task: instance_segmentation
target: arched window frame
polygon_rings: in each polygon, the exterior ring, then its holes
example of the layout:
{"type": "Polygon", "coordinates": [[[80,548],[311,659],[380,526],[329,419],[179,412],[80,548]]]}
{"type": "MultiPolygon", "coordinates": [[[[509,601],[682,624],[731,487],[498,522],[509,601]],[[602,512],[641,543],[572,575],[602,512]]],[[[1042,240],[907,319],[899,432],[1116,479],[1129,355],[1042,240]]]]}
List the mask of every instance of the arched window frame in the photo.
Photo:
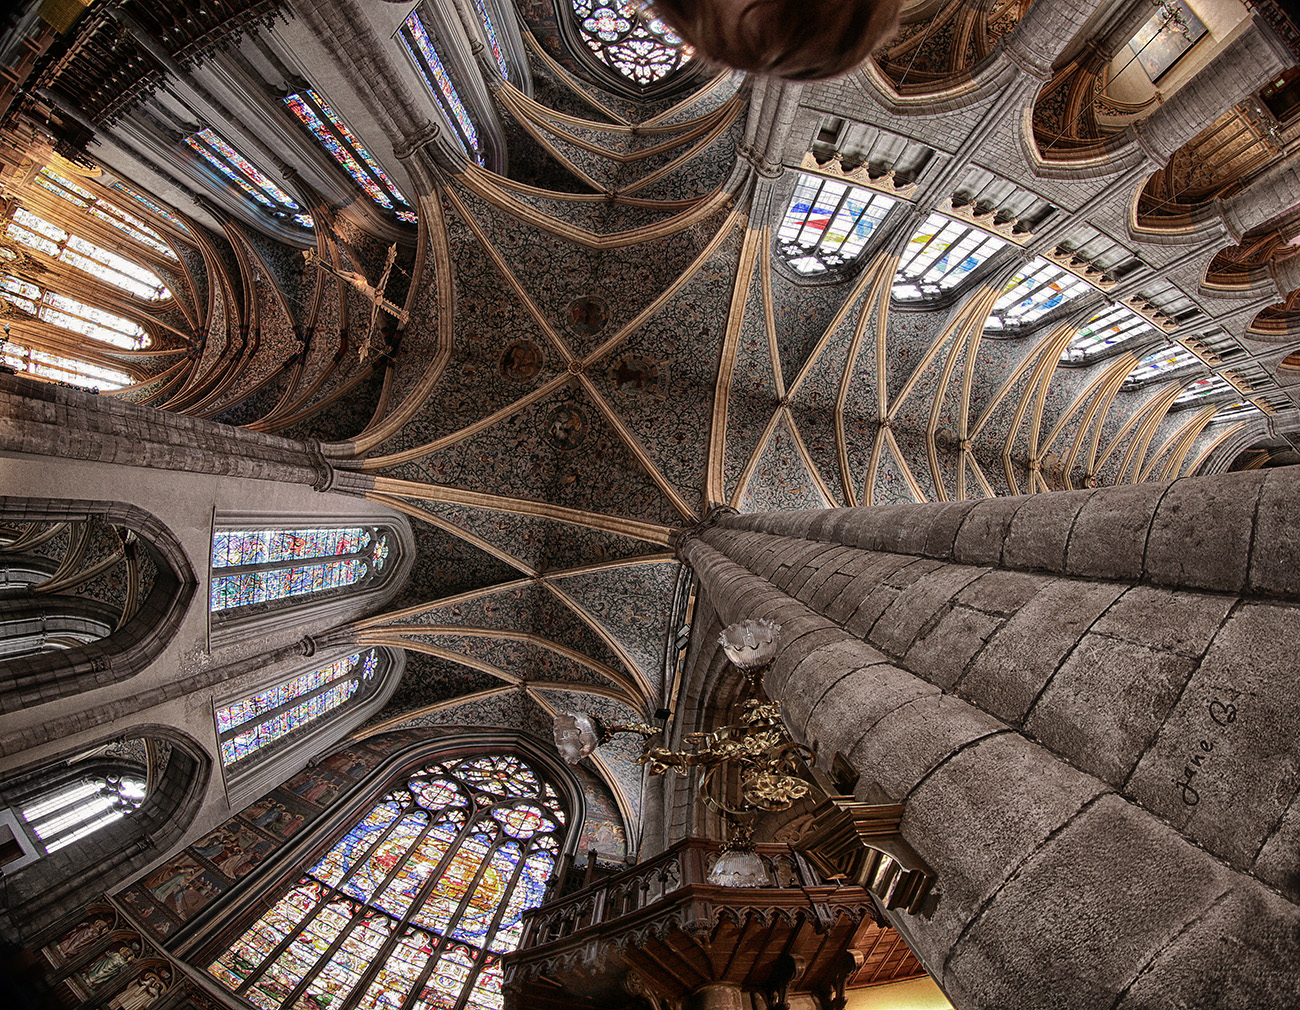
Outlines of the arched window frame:
{"type": "Polygon", "coordinates": [[[973,225],[933,212],[904,246],[890,296],[900,303],[929,301],[953,294],[981,267],[995,254],[1008,245],[1006,241],[973,225]]]}
{"type": "Polygon", "coordinates": [[[1119,353],[1132,341],[1139,341],[1156,334],[1157,330],[1150,322],[1126,306],[1110,304],[1103,307],[1083,323],[1062,356],[1062,362],[1068,364],[1081,364],[1119,353]]]}
{"type": "Polygon", "coordinates": [[[985,332],[1021,329],[1030,326],[1048,314],[1095,289],[1086,281],[1060,266],[1040,257],[1034,257],[1009,279],[995,303],[985,324],[985,332]]]}
{"type": "Polygon", "coordinates": [[[116,349],[134,351],[149,348],[151,341],[149,334],[139,323],[80,301],[9,273],[5,273],[0,291],[0,297],[43,321],[116,349]]]}
{"type": "Polygon", "coordinates": [[[1187,348],[1176,342],[1149,352],[1136,364],[1124,381],[1123,388],[1136,388],[1155,381],[1163,381],[1176,373],[1200,364],[1200,359],[1187,348]]]}
{"type": "Polygon", "coordinates": [[[894,198],[848,182],[810,173],[800,173],[776,231],[776,249],[779,260],[800,279],[829,279],[850,269],[857,264],[888,214],[899,202],[894,198]]]}
{"type": "MultiPolygon", "coordinates": [[[[566,816],[554,855],[557,862],[566,855],[571,858],[580,839],[586,808],[581,789],[571,772],[551,756],[512,736],[480,732],[472,737],[448,737],[434,745],[423,742],[390,757],[351,798],[317,829],[296,840],[294,864],[265,864],[236,886],[229,895],[224,912],[202,924],[190,944],[189,962],[204,971],[226,952],[234,948],[268,910],[267,895],[286,896],[342,841],[354,832],[381,803],[420,770],[435,763],[450,764],[475,757],[516,756],[528,764],[540,780],[553,788],[566,816]]],[[[426,878],[426,885],[442,878],[435,872],[426,878]]]]}
{"type": "Polygon", "coordinates": [[[84,214],[115,229],[130,240],[172,261],[178,261],[178,256],[163,236],[145,222],[76,180],[68,177],[48,166],[43,166],[32,183],[77,208],[84,214]]]}
{"type": "MultiPolygon", "coordinates": [[[[316,627],[339,623],[386,602],[402,586],[414,560],[414,545],[409,526],[400,516],[370,513],[317,516],[289,516],[260,513],[222,513],[215,516],[209,541],[207,601],[210,640],[215,645],[261,636],[283,627],[290,614],[297,625],[316,627]],[[355,557],[359,555],[318,555],[319,561],[305,558],[263,562],[251,565],[216,565],[211,551],[218,534],[236,531],[306,531],[359,528],[387,538],[388,552],[382,569],[377,573],[372,569],[361,579],[316,591],[281,596],[246,606],[235,606],[212,610],[213,579],[245,572],[280,571],[355,557]]],[[[364,550],[373,550],[374,538],[364,550]]]]}
{"type": "Polygon", "coordinates": [[[314,229],[314,220],[288,193],[212,126],[204,126],[185,138],[185,144],[191,149],[195,166],[199,167],[225,190],[239,194],[244,204],[253,204],[263,214],[290,228],[294,226],[308,232],[314,229]]]}
{"type": "Polygon", "coordinates": [[[161,218],[173,227],[186,234],[190,234],[190,228],[173,213],[149,197],[139,192],[120,180],[115,179],[106,183],[108,188],[125,195],[131,198],[151,212],[161,218]]]}
{"type": "Polygon", "coordinates": [[[213,695],[213,723],[216,736],[216,763],[225,779],[228,801],[234,806],[250,802],[288,778],[311,759],[341,742],[345,736],[381,709],[398,686],[405,664],[405,650],[357,645],[331,649],[305,660],[280,666],[254,684],[243,684],[239,690],[213,695]],[[351,679],[357,680],[357,689],[335,706],[306,717],[282,735],[243,758],[228,763],[225,744],[251,724],[265,722],[324,695],[334,687],[351,679]],[[280,690],[299,680],[338,664],[356,655],[358,663],[327,682],[308,689],[275,705],[223,730],[222,710],[280,690]],[[363,665],[370,654],[375,660],[373,672],[366,678],[363,665]]]}
{"type": "MultiPolygon", "coordinates": [[[[709,72],[702,60],[689,59],[680,63],[669,73],[656,80],[641,84],[626,76],[599,56],[589,43],[573,0],[554,0],[556,19],[562,41],[572,57],[587,70],[587,74],[598,86],[629,99],[644,101],[665,98],[688,89],[709,72]]],[[[634,7],[632,2],[591,0],[593,7],[634,7]]]]}
{"type": "Polygon", "coordinates": [[[377,205],[405,224],[414,225],[418,218],[409,200],[388,174],[377,162],[330,103],[313,87],[303,87],[283,98],[284,104],[298,122],[330,155],[355,184],[377,205]]]}
{"type": "Polygon", "coordinates": [[[414,66],[427,91],[438,107],[446,124],[470,160],[480,165],[488,164],[486,146],[470,106],[463,100],[451,73],[444,62],[439,46],[441,40],[437,31],[421,13],[418,5],[409,14],[398,29],[398,36],[404,50],[414,66]]]}

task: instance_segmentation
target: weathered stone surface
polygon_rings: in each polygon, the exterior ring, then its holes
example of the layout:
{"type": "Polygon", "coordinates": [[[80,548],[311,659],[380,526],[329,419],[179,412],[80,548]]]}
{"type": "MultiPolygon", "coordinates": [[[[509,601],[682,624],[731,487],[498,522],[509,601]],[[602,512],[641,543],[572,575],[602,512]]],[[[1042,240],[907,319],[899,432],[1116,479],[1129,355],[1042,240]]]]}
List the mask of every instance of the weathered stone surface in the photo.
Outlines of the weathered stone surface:
{"type": "Polygon", "coordinates": [[[903,665],[913,673],[945,690],[950,690],[964,672],[971,659],[1001,625],[1001,620],[974,609],[959,605],[953,607],[943,615],[933,629],[916,641],[904,656],[903,665]]]}
{"type": "Polygon", "coordinates": [[[1039,575],[994,569],[964,588],[956,598],[958,602],[989,613],[1002,614],[1011,614],[1017,611],[1037,593],[1054,581],[1054,576],[1039,575]]]}
{"type": "Polygon", "coordinates": [[[1222,475],[1214,480],[1191,478],[1176,481],[1159,504],[1148,539],[1144,570],[1146,578],[1156,583],[1236,592],[1245,587],[1249,547],[1256,509],[1266,473],[1261,470],[1222,475]]]}
{"type": "Polygon", "coordinates": [[[1010,568],[1059,572],[1065,570],[1066,548],[1075,518],[1094,492],[1064,492],[1031,496],[1016,512],[1010,525],[1003,547],[1002,564],[1010,568]]]}
{"type": "Polygon", "coordinates": [[[1107,582],[1097,583],[1057,580],[1037,594],[998,630],[971,664],[957,686],[958,693],[999,718],[1018,725],[1046,682],[1094,621],[1124,589],[1123,585],[1107,582]]]}
{"type": "MultiPolygon", "coordinates": [[[[849,754],[861,738],[869,733],[878,720],[895,709],[920,697],[939,694],[938,690],[898,668],[886,663],[855,670],[833,683],[813,708],[806,722],[806,740],[810,745],[815,740],[821,753],[833,754],[838,751],[849,754]]],[[[790,724],[794,728],[798,723],[792,720],[790,724]]]]}
{"type": "Polygon", "coordinates": [[[1149,528],[1157,506],[1169,484],[1141,484],[1107,488],[1089,498],[1076,516],[1067,549],[1066,569],[1070,574],[1116,579],[1136,579],[1141,577],[1149,528]]]}
{"type": "Polygon", "coordinates": [[[1289,899],[1300,904],[1300,792],[1296,793],[1275,829],[1261,848],[1254,864],[1254,873],[1263,880],[1277,888],[1289,899]]]}
{"type": "Polygon", "coordinates": [[[936,871],[939,896],[935,913],[926,923],[927,941],[940,948],[951,946],[985,901],[1048,837],[1105,788],[1102,783],[1056,759],[1035,744],[1012,732],[981,738],[939,765],[909,796],[901,831],[936,871]]]}
{"type": "Polygon", "coordinates": [[[1212,851],[1240,867],[1249,868],[1300,786],[1300,692],[1283,672],[1296,670],[1295,648],[1300,639],[1300,612],[1290,608],[1248,602],[1236,610],[1219,632],[1156,739],[1136,768],[1126,790],[1133,798],[1212,851]]]}
{"type": "Polygon", "coordinates": [[[1025,730],[1080,768],[1099,777],[1117,788],[1121,786],[1154,736],[1195,668],[1195,660],[1175,653],[1154,650],[1120,639],[1092,633],[1085,636],[1050,681],[1026,718],[1025,730]]]}
{"type": "Polygon", "coordinates": [[[1237,598],[1230,595],[1178,590],[1138,585],[1128,590],[1098,619],[1092,630],[1098,633],[1121,638],[1156,649],[1173,651],[1200,658],[1237,598]]]}
{"type": "Polygon", "coordinates": [[[1300,595],[1300,474],[1295,473],[1300,467],[1282,467],[1267,472],[1259,502],[1250,560],[1249,581],[1251,588],[1257,592],[1300,595]]]}
{"type": "Polygon", "coordinates": [[[995,565],[1000,563],[1003,543],[1016,511],[1026,499],[1022,497],[1014,498],[984,499],[968,513],[958,532],[953,549],[953,560],[965,564],[980,564],[995,565]]]}
{"type": "Polygon", "coordinates": [[[926,573],[902,591],[871,629],[871,642],[893,656],[900,657],[906,654],[919,632],[950,606],[950,600],[967,585],[984,574],[988,570],[969,566],[948,565],[926,573]]]}
{"type": "Polygon", "coordinates": [[[850,638],[841,630],[837,638],[808,653],[795,668],[782,691],[782,711],[788,725],[799,726],[806,722],[810,713],[831,686],[856,669],[886,662],[886,657],[877,650],[862,642],[850,638]]]}
{"type": "Polygon", "coordinates": [[[1171,942],[1186,925],[1201,916],[1232,883],[1232,873],[1152,817],[1111,793],[1097,800],[1031,855],[995,896],[953,948],[944,965],[942,982],[957,1006],[991,1007],[1023,1005],[1026,985],[1034,988],[1033,1005],[1041,1010],[1079,1010],[1110,1006],[1155,954],[1171,942]]]}
{"type": "Polygon", "coordinates": [[[1117,1005],[1117,1010],[1137,1010],[1157,1006],[1209,1008],[1250,1008],[1254,1010],[1293,1010],[1300,995],[1300,909],[1251,883],[1242,883],[1222,895],[1208,911],[1178,934],[1143,970],[1117,1005]]]}

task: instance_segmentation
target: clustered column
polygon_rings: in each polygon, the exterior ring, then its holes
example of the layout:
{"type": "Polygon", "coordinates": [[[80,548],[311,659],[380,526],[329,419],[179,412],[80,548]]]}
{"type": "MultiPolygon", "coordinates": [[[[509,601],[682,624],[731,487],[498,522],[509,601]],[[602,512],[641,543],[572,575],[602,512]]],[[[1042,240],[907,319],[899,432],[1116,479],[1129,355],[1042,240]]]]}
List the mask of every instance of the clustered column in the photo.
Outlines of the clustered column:
{"type": "Polygon", "coordinates": [[[1300,479],[1299,467],[1136,486],[977,501],[732,516],[681,539],[678,546],[722,622],[767,617],[783,624],[782,649],[765,682],[795,733],[816,746],[826,765],[841,753],[860,774],[859,799],[907,803],[902,832],[937,873],[936,894],[918,915],[895,914],[896,923],[960,1010],[1007,1007],[1294,1006],[1300,950],[1300,703],[1293,646],[1300,640],[1300,479]]]}

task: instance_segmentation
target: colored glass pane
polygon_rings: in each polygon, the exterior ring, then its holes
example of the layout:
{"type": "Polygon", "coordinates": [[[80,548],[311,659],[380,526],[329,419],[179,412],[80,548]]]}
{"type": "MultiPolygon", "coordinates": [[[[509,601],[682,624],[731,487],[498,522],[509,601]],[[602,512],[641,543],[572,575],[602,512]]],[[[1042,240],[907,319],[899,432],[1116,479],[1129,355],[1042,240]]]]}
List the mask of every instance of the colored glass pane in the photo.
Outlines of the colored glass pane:
{"type": "Polygon", "coordinates": [[[1149,381],[1200,361],[1191,351],[1176,343],[1151,353],[1141,359],[1125,379],[1126,383],[1133,384],[1149,381]]]}
{"type": "Polygon", "coordinates": [[[474,0],[475,7],[485,31],[487,38],[501,77],[508,80],[508,67],[501,48],[493,21],[487,9],[485,0],[474,0]]]}
{"type": "Polygon", "coordinates": [[[138,218],[47,167],[43,167],[35,180],[36,184],[78,207],[83,208],[86,212],[168,258],[177,259],[176,254],[156,231],[138,218]]]}
{"type": "Polygon", "coordinates": [[[108,183],[109,187],[130,197],[154,213],[182,231],[189,232],[188,228],[178,217],[155,202],[118,180],[108,183]]]}
{"type": "Polygon", "coordinates": [[[645,14],[636,4],[622,0],[572,0],[572,8],[583,40],[596,57],[623,77],[639,85],[648,85],[663,79],[690,61],[694,51],[661,20],[645,14]]]}
{"type": "Polygon", "coordinates": [[[1236,395],[1236,388],[1224,377],[1217,375],[1211,375],[1190,383],[1174,401],[1172,407],[1180,407],[1195,404],[1204,400],[1236,395]]]}
{"type": "Polygon", "coordinates": [[[790,266],[801,274],[815,274],[850,263],[862,250],[873,231],[895,203],[892,198],[857,187],[802,173],[777,233],[778,248],[790,266]]]}
{"type": "Polygon", "coordinates": [[[538,905],[553,869],[563,814],[555,794],[516,756],[488,756],[433,764],[407,777],[404,785],[381,800],[207,969],[212,977],[256,1006],[272,1010],[293,1006],[421,1007],[451,1010],[458,1005],[496,1010],[502,1006],[500,956],[519,942],[523,909],[538,905]],[[513,837],[501,831],[503,825],[527,826],[533,837],[513,837]]]}
{"type": "Polygon", "coordinates": [[[931,215],[909,241],[903,252],[893,286],[892,296],[901,301],[912,301],[936,296],[962,282],[968,274],[1007,244],[1004,240],[973,227],[936,213],[931,215]]]}
{"type": "Polygon", "coordinates": [[[393,202],[376,181],[362,167],[354,153],[332,132],[313,107],[300,94],[287,96],[285,103],[308,128],[320,143],[376,203],[387,209],[393,209],[393,202]]]}
{"type": "Polygon", "coordinates": [[[1091,285],[1062,268],[1040,257],[1034,257],[1023,270],[1017,271],[1007,283],[995,304],[986,323],[985,330],[998,329],[1034,322],[1051,311],[1092,289],[1091,285]]]}
{"type": "Polygon", "coordinates": [[[458,128],[467,152],[481,162],[478,136],[473,122],[459,96],[417,12],[413,10],[404,23],[402,37],[428,88],[439,100],[458,128]]]}
{"type": "Polygon", "coordinates": [[[1108,349],[1154,332],[1154,328],[1147,320],[1122,305],[1109,306],[1092,316],[1083,324],[1063,355],[1063,361],[1081,361],[1108,349]]]}
{"type": "Polygon", "coordinates": [[[400,190],[374,159],[333,109],[316,91],[309,89],[307,93],[329,122],[355,151],[357,155],[382,183],[391,196],[398,202],[404,205],[410,205],[408,201],[400,190]]]}
{"type": "Polygon", "coordinates": [[[90,241],[70,233],[19,206],[15,211],[7,230],[9,235],[23,243],[147,300],[158,300],[171,296],[163,280],[151,271],[90,241]]]}
{"type": "Polygon", "coordinates": [[[1263,418],[1263,413],[1257,405],[1249,400],[1241,400],[1235,402],[1222,404],[1216,413],[1211,419],[1211,423],[1217,423],[1227,421],[1237,421],[1249,418],[1263,418]]]}
{"type": "Polygon", "coordinates": [[[320,592],[354,584],[362,579],[368,572],[368,565],[363,561],[353,559],[326,563],[218,576],[211,580],[211,611],[216,611],[320,592]]]}
{"type": "Polygon", "coordinates": [[[246,195],[270,212],[284,215],[304,228],[312,228],[314,223],[310,215],[301,212],[299,205],[280,187],[273,182],[246,158],[210,128],[204,128],[186,139],[186,144],[246,195]]]}
{"type": "Polygon", "coordinates": [[[87,389],[115,390],[131,385],[134,380],[125,372],[77,359],[67,358],[22,346],[12,336],[4,346],[3,361],[18,372],[69,383],[87,389]]]}
{"type": "Polygon", "coordinates": [[[214,568],[339,556],[357,553],[371,540],[371,534],[361,527],[280,530],[276,529],[216,531],[213,536],[212,563],[214,568]]]}

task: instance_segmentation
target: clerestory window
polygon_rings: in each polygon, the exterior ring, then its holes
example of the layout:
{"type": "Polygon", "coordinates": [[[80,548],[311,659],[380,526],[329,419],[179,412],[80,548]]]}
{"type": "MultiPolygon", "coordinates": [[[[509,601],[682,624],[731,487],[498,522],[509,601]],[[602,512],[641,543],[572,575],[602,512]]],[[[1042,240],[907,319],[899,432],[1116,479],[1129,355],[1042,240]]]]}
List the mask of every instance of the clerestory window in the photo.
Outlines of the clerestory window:
{"type": "Polygon", "coordinates": [[[22,818],[40,843],[46,854],[53,853],[126,816],[138,808],[147,793],[144,775],[124,771],[89,773],[65,782],[54,789],[35,796],[20,806],[22,818]]]}
{"type": "Polygon", "coordinates": [[[400,28],[400,36],[407,51],[429,91],[442,108],[467,154],[479,164],[484,164],[484,159],[475,125],[448,74],[429,34],[417,11],[412,11],[400,28]]]}
{"type": "Polygon", "coordinates": [[[795,190],[777,233],[777,250],[792,269],[801,274],[814,275],[843,267],[859,255],[873,232],[896,202],[890,197],[841,182],[804,173],[800,175],[795,190]]]}
{"type": "Polygon", "coordinates": [[[1172,344],[1144,356],[1124,380],[1126,385],[1139,385],[1194,364],[1200,360],[1191,351],[1179,344],[1172,344]]]}
{"type": "Polygon", "coordinates": [[[177,256],[159,233],[139,218],[123,210],[111,202],[92,193],[89,189],[47,167],[42,167],[35,180],[36,185],[79,208],[88,215],[108,224],[137,242],[170,259],[176,260],[177,256]]]}
{"type": "Polygon", "coordinates": [[[572,0],[572,9],[583,42],[600,61],[627,80],[642,86],[657,83],[683,67],[693,58],[694,51],[662,21],[642,11],[636,3],[619,0],[572,0]]]}
{"type": "Polygon", "coordinates": [[[170,297],[171,293],[158,275],[131,260],[67,231],[22,207],[17,207],[7,227],[9,237],[146,300],[155,301],[170,297]]]}
{"type": "Polygon", "coordinates": [[[185,143],[208,164],[246,196],[271,215],[289,220],[306,230],[315,227],[312,218],[281,188],[210,128],[205,127],[186,139],[185,143]]]}
{"type": "Polygon", "coordinates": [[[152,212],[183,232],[189,232],[188,228],[177,216],[154,201],[128,186],[119,180],[114,180],[108,184],[110,188],[131,198],[152,212]]]}
{"type": "Polygon", "coordinates": [[[414,224],[417,218],[406,197],[355,136],[341,118],[317,91],[310,88],[284,98],[286,105],[322,145],[376,204],[394,213],[396,217],[404,222],[414,224]]]}
{"type": "Polygon", "coordinates": [[[149,347],[150,340],[143,328],[129,320],[52,291],[44,289],[36,284],[11,275],[5,275],[0,294],[5,300],[44,321],[123,350],[139,350],[149,347]]]}
{"type": "Polygon", "coordinates": [[[503,1006],[501,955],[518,947],[524,910],[539,905],[564,840],[567,816],[556,790],[518,756],[488,755],[434,762],[402,778],[361,820],[287,887],[263,915],[206,969],[223,985],[262,1010],[296,1006],[383,1007],[393,1010],[449,1010],[456,1007],[497,1010],[503,1006]]]}
{"type": "Polygon", "coordinates": [[[1081,327],[1062,356],[1063,361],[1080,362],[1096,356],[1109,349],[1154,332],[1155,328],[1146,319],[1124,306],[1115,304],[1093,314],[1081,327]]]}
{"type": "Polygon", "coordinates": [[[473,0],[476,9],[488,40],[489,46],[501,77],[506,80],[510,79],[508,65],[498,38],[495,25],[487,7],[485,0],[473,0]]]}
{"type": "Polygon", "coordinates": [[[1093,289],[1088,283],[1063,268],[1040,257],[1035,257],[1009,280],[994,305],[985,326],[986,331],[1026,325],[1039,319],[1054,309],[1093,289]]]}
{"type": "Polygon", "coordinates": [[[892,296],[899,301],[917,301],[936,297],[960,284],[969,274],[1007,244],[1004,240],[970,225],[933,213],[912,237],[903,252],[893,285],[892,296]]]}
{"type": "Polygon", "coordinates": [[[135,380],[126,372],[95,363],[54,354],[27,346],[12,336],[3,346],[3,361],[17,372],[34,376],[57,382],[65,382],[86,389],[112,391],[134,384],[135,380]]]}

